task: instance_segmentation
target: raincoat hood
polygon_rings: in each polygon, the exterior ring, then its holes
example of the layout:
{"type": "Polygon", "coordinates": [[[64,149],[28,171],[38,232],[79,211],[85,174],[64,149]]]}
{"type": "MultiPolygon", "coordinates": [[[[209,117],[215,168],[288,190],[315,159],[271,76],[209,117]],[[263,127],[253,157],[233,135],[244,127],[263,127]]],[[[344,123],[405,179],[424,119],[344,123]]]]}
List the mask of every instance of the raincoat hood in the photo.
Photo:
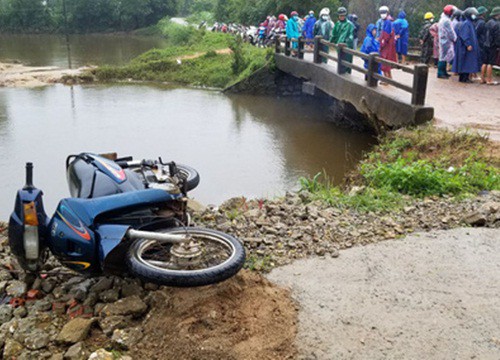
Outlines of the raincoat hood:
{"type": "Polygon", "coordinates": [[[406,13],[403,11],[401,11],[398,16],[399,19],[405,19],[406,17],[406,13]]]}
{"type": "Polygon", "coordinates": [[[372,24],[369,24],[366,31],[367,36],[372,38],[374,37],[372,33],[373,30],[376,29],[376,25],[372,24]]]}

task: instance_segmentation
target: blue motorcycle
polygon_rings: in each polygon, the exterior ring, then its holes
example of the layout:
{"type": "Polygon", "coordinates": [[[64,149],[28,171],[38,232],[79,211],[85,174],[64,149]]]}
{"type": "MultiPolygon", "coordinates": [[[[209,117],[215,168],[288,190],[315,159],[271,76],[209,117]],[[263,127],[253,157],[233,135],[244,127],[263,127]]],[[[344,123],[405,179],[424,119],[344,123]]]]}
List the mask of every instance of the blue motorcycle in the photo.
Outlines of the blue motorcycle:
{"type": "Polygon", "coordinates": [[[66,163],[67,175],[71,197],[61,200],[52,218],[46,215],[43,205],[43,192],[33,185],[33,163],[26,164],[26,184],[17,194],[14,211],[9,221],[9,244],[20,265],[28,272],[40,271],[50,252],[65,266],[85,275],[129,273],[145,281],[163,285],[185,287],[206,285],[222,281],[234,275],[242,268],[245,258],[245,251],[240,241],[228,234],[208,229],[193,227],[187,209],[187,193],[198,185],[200,177],[194,168],[172,162],[164,163],[161,159],[136,161],[131,157],[119,158],[114,154],[100,155],[89,153],[68,156],[66,163]]]}

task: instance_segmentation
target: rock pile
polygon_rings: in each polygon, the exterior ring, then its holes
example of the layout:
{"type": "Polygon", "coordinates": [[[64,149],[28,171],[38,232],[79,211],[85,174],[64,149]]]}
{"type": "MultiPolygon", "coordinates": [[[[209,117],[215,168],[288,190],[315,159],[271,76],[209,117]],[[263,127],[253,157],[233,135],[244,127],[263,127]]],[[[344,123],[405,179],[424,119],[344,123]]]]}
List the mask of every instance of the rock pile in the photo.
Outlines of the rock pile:
{"type": "Polygon", "coordinates": [[[315,255],[337,257],[340,250],[390,239],[396,239],[417,231],[443,230],[461,226],[477,226],[500,227],[500,191],[492,191],[473,198],[461,200],[435,197],[422,199],[407,198],[407,206],[400,211],[384,212],[361,212],[352,209],[330,206],[319,200],[311,201],[311,195],[306,193],[287,193],[282,199],[246,201],[243,197],[228,200],[217,209],[208,209],[198,214],[194,219],[205,226],[233,234],[243,241],[248,251],[248,267],[265,270],[275,266],[286,264],[296,259],[315,255]]]}
{"type": "MultiPolygon", "coordinates": [[[[7,243],[5,224],[0,224],[0,359],[128,359],[130,354],[151,355],[155,352],[151,347],[157,339],[159,328],[165,336],[165,343],[157,348],[169,356],[196,354],[200,352],[198,337],[214,341],[208,356],[233,356],[235,349],[242,349],[245,340],[251,348],[256,343],[270,354],[292,354],[295,310],[288,294],[257,278],[243,279],[253,275],[243,272],[234,279],[204,291],[166,289],[134,279],[109,276],[85,278],[64,268],[52,257],[46,265],[46,274],[30,281],[17,271],[7,243]],[[255,319],[255,301],[260,303],[259,320],[247,326],[245,335],[234,331],[246,319],[255,319]],[[273,328],[281,324],[277,321],[266,321],[285,309],[287,325],[281,329],[273,328]],[[268,348],[261,344],[274,336],[267,333],[284,335],[279,343],[267,344],[268,348]],[[216,331],[223,334],[225,347],[220,348],[221,340],[209,336],[216,331]],[[176,329],[162,323],[158,316],[179,324],[176,329]],[[186,338],[179,343],[178,330],[182,328],[186,338]],[[231,302],[230,307],[225,305],[225,298],[241,300],[231,302]],[[189,301],[189,312],[178,300],[189,301]],[[166,306],[158,308],[159,301],[166,306]]],[[[500,227],[500,192],[492,192],[460,201],[449,198],[429,198],[409,201],[405,209],[384,213],[368,213],[340,207],[329,206],[319,201],[312,201],[309,194],[288,194],[280,199],[247,201],[242,198],[231,199],[218,208],[198,211],[193,220],[199,225],[220,230],[234,235],[242,240],[248,252],[247,267],[257,270],[266,270],[308,256],[337,257],[342,249],[400,237],[418,230],[447,229],[463,225],[500,227]]]]}

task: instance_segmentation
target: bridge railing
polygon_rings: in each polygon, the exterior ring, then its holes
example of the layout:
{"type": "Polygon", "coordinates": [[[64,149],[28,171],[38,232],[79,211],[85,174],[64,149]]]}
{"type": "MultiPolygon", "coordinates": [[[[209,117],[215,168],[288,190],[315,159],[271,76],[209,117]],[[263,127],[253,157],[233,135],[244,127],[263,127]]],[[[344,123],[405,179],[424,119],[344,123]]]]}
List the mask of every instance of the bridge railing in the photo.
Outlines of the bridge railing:
{"type": "Polygon", "coordinates": [[[346,44],[334,44],[327,41],[318,35],[314,40],[314,44],[313,51],[307,50],[304,45],[310,41],[302,38],[296,39],[289,39],[285,37],[279,37],[276,41],[276,53],[283,53],[287,56],[294,56],[301,60],[304,60],[304,53],[313,52],[313,62],[317,64],[321,64],[325,58],[337,63],[337,74],[342,75],[347,73],[349,68],[365,75],[365,79],[368,87],[377,87],[379,80],[404,91],[409,92],[412,96],[411,101],[412,105],[424,105],[425,101],[428,77],[428,66],[424,64],[417,64],[413,66],[404,65],[381,58],[378,53],[367,54],[348,48],[346,44]],[[413,79],[411,86],[379,74],[379,69],[381,65],[386,65],[392,68],[401,70],[412,75],[413,79]],[[355,58],[360,58],[367,63],[367,68],[359,66],[345,59],[348,54],[355,58]],[[326,47],[330,50],[336,50],[337,57],[334,52],[331,53],[323,51],[326,47]],[[284,47],[281,45],[284,40],[284,47]],[[296,42],[297,46],[293,46],[296,42]]]}

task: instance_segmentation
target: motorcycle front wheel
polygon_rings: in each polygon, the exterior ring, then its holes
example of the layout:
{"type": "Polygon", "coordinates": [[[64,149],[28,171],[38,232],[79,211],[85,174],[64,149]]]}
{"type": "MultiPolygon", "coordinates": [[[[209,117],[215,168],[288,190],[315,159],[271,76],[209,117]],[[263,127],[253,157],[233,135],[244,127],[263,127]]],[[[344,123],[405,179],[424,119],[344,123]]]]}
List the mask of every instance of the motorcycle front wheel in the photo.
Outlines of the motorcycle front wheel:
{"type": "Polygon", "coordinates": [[[208,285],[223,281],[235,275],[243,266],[245,259],[245,251],[240,241],[229,235],[218,231],[207,229],[191,227],[187,228],[171,228],[159,230],[159,232],[166,232],[174,234],[185,234],[190,236],[192,240],[188,243],[180,245],[167,243],[154,240],[138,239],[131,246],[127,255],[128,267],[132,274],[144,281],[164,285],[179,287],[191,287],[208,285]]]}

